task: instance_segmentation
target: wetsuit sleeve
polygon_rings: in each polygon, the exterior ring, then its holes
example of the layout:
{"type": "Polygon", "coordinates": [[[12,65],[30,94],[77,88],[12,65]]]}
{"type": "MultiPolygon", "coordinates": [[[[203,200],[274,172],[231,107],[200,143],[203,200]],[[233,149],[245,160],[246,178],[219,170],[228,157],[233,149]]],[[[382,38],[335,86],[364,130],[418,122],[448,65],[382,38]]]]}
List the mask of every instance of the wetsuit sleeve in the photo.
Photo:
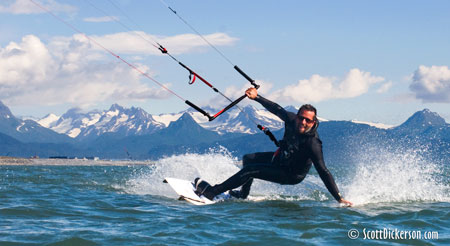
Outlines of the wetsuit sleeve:
{"type": "Polygon", "coordinates": [[[288,112],[283,108],[279,105],[259,95],[255,98],[255,101],[259,102],[260,104],[270,112],[274,114],[280,118],[282,120],[286,122],[289,121],[288,112]]]}
{"type": "Polygon", "coordinates": [[[317,138],[313,138],[311,146],[312,156],[311,158],[317,171],[318,172],[320,177],[328,190],[337,201],[340,201],[342,197],[341,196],[338,189],[333,177],[325,165],[322,149],[322,144],[321,140],[317,138]]]}

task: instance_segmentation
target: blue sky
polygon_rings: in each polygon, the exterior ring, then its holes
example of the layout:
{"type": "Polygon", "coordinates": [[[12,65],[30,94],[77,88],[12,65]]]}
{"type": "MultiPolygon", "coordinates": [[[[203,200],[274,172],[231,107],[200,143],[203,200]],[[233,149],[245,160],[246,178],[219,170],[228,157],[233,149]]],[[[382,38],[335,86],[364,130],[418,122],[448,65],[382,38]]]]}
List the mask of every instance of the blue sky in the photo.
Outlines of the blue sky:
{"type": "MultiPolygon", "coordinates": [[[[186,1],[164,0],[222,52],[232,63],[240,67],[261,85],[260,93],[284,106],[312,103],[319,109],[319,116],[327,119],[372,121],[393,125],[400,124],[416,111],[428,108],[438,113],[450,123],[450,31],[449,1],[217,1],[186,1]]],[[[188,72],[168,57],[163,55],[147,41],[157,40],[178,59],[206,78],[229,97],[238,98],[250,84],[233,69],[232,65],[203,41],[159,0],[146,1],[130,0],[86,0],[74,1],[52,0],[33,0],[88,36],[88,39],[38,7],[29,0],[8,0],[0,2],[0,99],[11,108],[14,114],[41,117],[49,113],[61,114],[74,106],[87,109],[108,109],[113,102],[126,106],[138,106],[153,114],[176,112],[186,109],[187,105],[97,46],[93,40],[136,66],[186,99],[201,105],[222,106],[227,102],[200,82],[188,86],[188,72]]],[[[245,99],[244,104],[252,103],[245,99]]]]}

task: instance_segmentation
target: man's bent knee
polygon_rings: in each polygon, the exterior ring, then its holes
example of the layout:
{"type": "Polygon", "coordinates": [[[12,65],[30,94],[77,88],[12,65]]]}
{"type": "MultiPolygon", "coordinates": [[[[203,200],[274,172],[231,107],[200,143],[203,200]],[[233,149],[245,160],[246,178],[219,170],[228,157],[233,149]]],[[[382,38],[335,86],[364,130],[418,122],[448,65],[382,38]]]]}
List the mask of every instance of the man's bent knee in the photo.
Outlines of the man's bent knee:
{"type": "Polygon", "coordinates": [[[250,153],[252,154],[245,154],[243,157],[242,161],[243,165],[245,165],[249,163],[251,163],[251,161],[255,159],[255,153],[250,153]]]}

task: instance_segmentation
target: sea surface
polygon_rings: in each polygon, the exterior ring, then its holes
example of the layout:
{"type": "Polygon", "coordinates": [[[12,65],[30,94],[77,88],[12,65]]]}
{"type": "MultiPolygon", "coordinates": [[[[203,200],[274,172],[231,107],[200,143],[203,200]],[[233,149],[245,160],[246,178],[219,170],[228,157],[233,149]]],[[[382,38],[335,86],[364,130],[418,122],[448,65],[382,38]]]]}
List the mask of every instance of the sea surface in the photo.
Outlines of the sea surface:
{"type": "Polygon", "coordinates": [[[342,207],[330,196],[314,169],[302,183],[294,186],[283,186],[260,181],[255,182],[250,198],[246,200],[229,200],[206,206],[197,206],[178,200],[176,194],[162,181],[166,176],[192,180],[198,175],[212,183],[221,182],[241,168],[238,160],[227,153],[219,151],[206,154],[187,154],[168,157],[159,160],[122,165],[112,161],[109,166],[91,160],[76,165],[42,160],[40,164],[14,165],[0,165],[0,245],[450,245],[450,182],[448,163],[430,163],[410,153],[394,154],[376,159],[371,158],[356,164],[328,166],[344,196],[355,204],[352,208],[342,207]]]}

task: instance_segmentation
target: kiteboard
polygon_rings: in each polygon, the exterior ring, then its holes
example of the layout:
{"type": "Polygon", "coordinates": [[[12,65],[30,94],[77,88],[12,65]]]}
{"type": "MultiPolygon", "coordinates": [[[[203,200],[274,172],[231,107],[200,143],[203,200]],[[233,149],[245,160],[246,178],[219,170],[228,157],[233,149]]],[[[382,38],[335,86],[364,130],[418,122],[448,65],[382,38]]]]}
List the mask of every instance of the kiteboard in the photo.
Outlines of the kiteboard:
{"type": "Polygon", "coordinates": [[[173,190],[179,195],[179,200],[183,200],[196,205],[208,205],[213,204],[217,202],[227,200],[233,198],[227,192],[217,195],[212,201],[202,195],[198,196],[195,192],[195,187],[193,182],[185,180],[174,178],[165,178],[163,182],[168,183],[173,190]]]}

